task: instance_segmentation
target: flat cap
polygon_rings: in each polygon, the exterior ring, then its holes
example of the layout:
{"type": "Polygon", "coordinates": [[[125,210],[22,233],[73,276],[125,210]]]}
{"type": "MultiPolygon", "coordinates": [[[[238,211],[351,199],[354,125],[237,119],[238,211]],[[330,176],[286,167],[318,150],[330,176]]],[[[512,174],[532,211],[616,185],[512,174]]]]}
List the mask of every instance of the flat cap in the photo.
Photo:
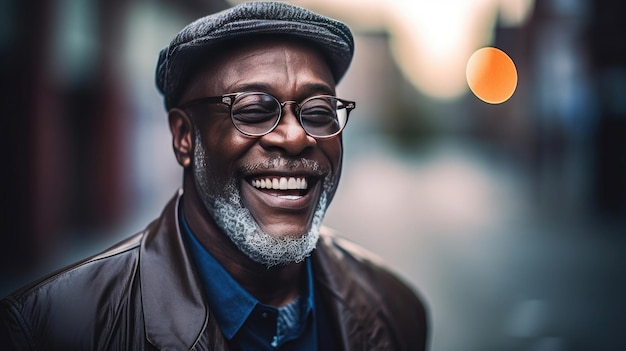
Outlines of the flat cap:
{"type": "Polygon", "coordinates": [[[250,2],[241,4],[226,10],[201,18],[186,26],[178,33],[167,47],[161,50],[156,70],[156,85],[164,97],[165,106],[167,110],[176,106],[191,75],[198,68],[198,64],[205,58],[211,57],[220,49],[218,45],[255,35],[278,35],[307,40],[315,44],[327,59],[336,83],[340,81],[351,62],[354,50],[353,35],[345,24],[300,7],[281,2],[250,2]]]}

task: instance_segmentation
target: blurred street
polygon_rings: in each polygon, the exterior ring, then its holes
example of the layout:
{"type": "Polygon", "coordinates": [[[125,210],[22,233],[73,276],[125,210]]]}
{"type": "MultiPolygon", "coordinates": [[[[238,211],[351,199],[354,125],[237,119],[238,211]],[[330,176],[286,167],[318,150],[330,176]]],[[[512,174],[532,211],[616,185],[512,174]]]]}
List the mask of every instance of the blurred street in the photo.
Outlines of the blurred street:
{"type": "Polygon", "coordinates": [[[623,336],[626,326],[626,239],[623,228],[573,217],[565,218],[537,210],[523,178],[519,174],[499,173],[470,155],[467,147],[438,152],[427,161],[409,162],[374,152],[348,162],[341,185],[326,222],[348,237],[380,255],[422,294],[428,304],[432,323],[431,350],[505,350],[510,351],[621,350],[626,348],[623,336]]]}

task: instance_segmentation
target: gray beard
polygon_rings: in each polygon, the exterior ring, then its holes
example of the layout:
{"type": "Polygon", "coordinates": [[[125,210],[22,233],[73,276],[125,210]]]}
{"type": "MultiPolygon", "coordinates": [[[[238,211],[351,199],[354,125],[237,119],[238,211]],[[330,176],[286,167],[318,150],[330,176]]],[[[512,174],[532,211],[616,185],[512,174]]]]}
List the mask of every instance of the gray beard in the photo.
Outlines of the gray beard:
{"type": "Polygon", "coordinates": [[[205,207],[220,229],[225,232],[238,249],[254,261],[269,267],[301,262],[312,253],[317,244],[322,223],[327,207],[328,194],[332,185],[329,176],[324,180],[322,192],[315,211],[310,228],[306,233],[296,233],[292,236],[276,237],[263,231],[248,209],[242,205],[240,191],[234,178],[226,184],[220,185],[210,181],[206,159],[206,152],[202,143],[199,132],[195,129],[194,134],[195,140],[193,170],[195,182],[201,199],[205,207]]]}

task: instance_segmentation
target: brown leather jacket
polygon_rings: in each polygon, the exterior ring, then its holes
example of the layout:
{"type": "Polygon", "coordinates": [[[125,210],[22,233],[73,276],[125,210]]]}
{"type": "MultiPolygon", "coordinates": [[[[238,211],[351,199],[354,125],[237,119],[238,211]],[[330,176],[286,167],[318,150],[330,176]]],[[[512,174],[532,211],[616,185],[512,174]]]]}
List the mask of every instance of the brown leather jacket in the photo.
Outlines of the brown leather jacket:
{"type": "MultiPolygon", "coordinates": [[[[100,254],[64,269],[3,299],[0,304],[0,350],[228,350],[228,346],[203,298],[196,272],[184,245],[178,226],[177,207],[180,192],[166,207],[160,218],[151,223],[144,231],[100,254]]],[[[341,239],[325,229],[317,247],[312,256],[315,284],[333,321],[337,344],[344,350],[425,350],[427,331],[425,309],[411,289],[382,267],[378,261],[360,247],[341,239]]]]}

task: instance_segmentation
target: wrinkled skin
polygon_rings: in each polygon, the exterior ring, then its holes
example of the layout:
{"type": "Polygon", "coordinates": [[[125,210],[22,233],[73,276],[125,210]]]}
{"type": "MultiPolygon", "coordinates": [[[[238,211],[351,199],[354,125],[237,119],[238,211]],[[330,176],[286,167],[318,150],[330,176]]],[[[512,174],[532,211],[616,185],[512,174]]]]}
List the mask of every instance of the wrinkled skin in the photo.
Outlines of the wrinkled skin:
{"type": "MultiPolygon", "coordinates": [[[[273,131],[261,137],[249,137],[241,133],[233,126],[226,106],[221,104],[209,104],[184,111],[174,108],[169,114],[174,150],[178,161],[185,169],[185,196],[183,204],[185,215],[193,231],[209,251],[236,276],[240,270],[245,271],[254,270],[254,264],[233,245],[213,218],[214,214],[210,204],[216,198],[231,199],[234,192],[240,194],[239,203],[246,208],[262,231],[276,238],[298,238],[308,233],[324,189],[329,203],[335,191],[341,170],[342,146],[340,136],[327,139],[316,139],[307,135],[298,122],[293,105],[286,105],[279,125],[273,131]],[[251,186],[250,180],[255,177],[306,177],[310,185],[305,195],[294,200],[277,197],[277,191],[261,191],[251,186]],[[206,173],[207,183],[204,190],[198,188],[197,176],[193,172],[195,141],[201,142],[204,153],[202,171],[206,173]],[[196,132],[200,138],[193,137],[196,132]]],[[[263,91],[273,95],[281,101],[293,100],[299,102],[314,95],[335,93],[335,83],[327,63],[321,55],[310,47],[298,42],[258,40],[249,42],[214,59],[195,75],[180,102],[203,97],[243,91],[263,91]]],[[[241,277],[240,281],[247,283],[248,279],[241,277]]]]}

